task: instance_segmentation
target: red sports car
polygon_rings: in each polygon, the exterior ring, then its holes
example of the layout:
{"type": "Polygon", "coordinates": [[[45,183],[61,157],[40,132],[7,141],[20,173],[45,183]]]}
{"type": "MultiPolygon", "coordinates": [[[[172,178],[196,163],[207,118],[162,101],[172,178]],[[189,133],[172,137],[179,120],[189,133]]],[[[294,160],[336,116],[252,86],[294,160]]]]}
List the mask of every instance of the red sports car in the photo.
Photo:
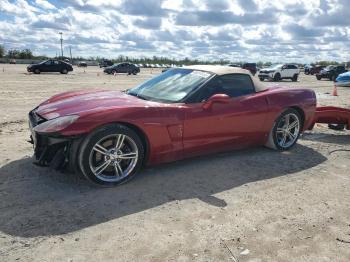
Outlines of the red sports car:
{"type": "Polygon", "coordinates": [[[124,183],[133,177],[143,165],[152,165],[210,153],[256,145],[265,145],[276,150],[288,150],[296,143],[301,132],[313,125],[316,108],[316,98],[313,90],[279,87],[267,88],[253,78],[247,70],[225,66],[191,66],[172,69],[153,78],[140,85],[125,91],[86,90],[63,93],[50,98],[29,113],[30,125],[34,147],[36,163],[40,165],[50,165],[56,168],[66,167],[84,174],[87,179],[98,184],[113,185],[124,183]]]}

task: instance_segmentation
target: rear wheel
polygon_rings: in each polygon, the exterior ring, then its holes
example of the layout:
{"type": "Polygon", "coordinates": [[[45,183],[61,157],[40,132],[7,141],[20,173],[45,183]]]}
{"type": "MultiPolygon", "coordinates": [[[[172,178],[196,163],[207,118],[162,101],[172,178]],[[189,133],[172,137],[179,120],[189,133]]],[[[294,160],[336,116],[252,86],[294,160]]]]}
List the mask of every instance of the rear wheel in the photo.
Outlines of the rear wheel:
{"type": "Polygon", "coordinates": [[[259,77],[260,81],[264,81],[264,78],[260,78],[259,77]]]}
{"type": "Polygon", "coordinates": [[[134,75],[137,75],[137,70],[135,70],[131,73],[134,75]]]}
{"type": "Polygon", "coordinates": [[[287,150],[293,147],[297,141],[299,137],[301,131],[302,125],[301,118],[298,112],[294,109],[290,108],[283,112],[276,120],[270,132],[268,140],[266,146],[270,148],[282,151],[287,150]]]}
{"type": "Polygon", "coordinates": [[[122,125],[110,125],[95,131],[86,138],[82,144],[79,155],[79,165],[82,172],[87,179],[97,184],[109,186],[119,185],[126,182],[132,178],[141,167],[144,157],[144,148],[142,142],[137,134],[131,129],[122,125]]]}
{"type": "Polygon", "coordinates": [[[316,75],[316,79],[319,80],[323,79],[322,78],[320,75],[316,75]]]}
{"type": "Polygon", "coordinates": [[[116,74],[116,70],[112,70],[111,72],[113,75],[116,74]]]}

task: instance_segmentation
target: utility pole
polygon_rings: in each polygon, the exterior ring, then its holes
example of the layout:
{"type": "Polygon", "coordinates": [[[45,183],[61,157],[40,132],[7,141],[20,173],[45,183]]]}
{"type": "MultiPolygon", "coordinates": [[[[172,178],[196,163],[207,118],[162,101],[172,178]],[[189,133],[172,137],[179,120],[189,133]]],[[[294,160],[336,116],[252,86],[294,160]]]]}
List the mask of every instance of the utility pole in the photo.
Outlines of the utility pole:
{"type": "Polygon", "coordinates": [[[61,50],[61,59],[63,59],[63,41],[62,34],[64,33],[60,32],[59,31],[60,36],[61,50]]]}
{"type": "Polygon", "coordinates": [[[71,61],[70,61],[72,64],[73,60],[72,62],[72,57],[71,46],[69,46],[70,54],[71,61]]]}

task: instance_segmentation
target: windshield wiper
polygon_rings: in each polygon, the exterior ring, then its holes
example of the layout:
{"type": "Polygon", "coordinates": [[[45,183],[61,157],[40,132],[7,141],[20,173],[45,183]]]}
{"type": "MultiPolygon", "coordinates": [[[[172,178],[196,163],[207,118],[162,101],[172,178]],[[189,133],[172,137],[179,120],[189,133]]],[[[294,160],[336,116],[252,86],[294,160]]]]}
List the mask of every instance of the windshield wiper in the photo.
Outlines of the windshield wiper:
{"type": "Polygon", "coordinates": [[[143,100],[149,101],[147,100],[150,100],[145,97],[139,94],[129,92],[126,94],[133,96],[134,96],[143,100]]]}

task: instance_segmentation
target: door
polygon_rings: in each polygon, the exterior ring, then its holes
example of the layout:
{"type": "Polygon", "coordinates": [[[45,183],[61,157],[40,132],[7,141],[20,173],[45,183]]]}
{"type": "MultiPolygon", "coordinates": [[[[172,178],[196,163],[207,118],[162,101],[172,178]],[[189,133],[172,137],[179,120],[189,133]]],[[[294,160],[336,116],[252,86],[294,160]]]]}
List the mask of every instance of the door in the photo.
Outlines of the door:
{"type": "Polygon", "coordinates": [[[281,76],[282,78],[291,77],[290,75],[290,71],[288,67],[288,65],[284,65],[281,70],[281,76]]]}
{"type": "Polygon", "coordinates": [[[54,60],[53,59],[52,64],[51,72],[61,72],[63,68],[63,65],[61,64],[62,63],[56,60],[54,60]]]}
{"type": "Polygon", "coordinates": [[[53,61],[51,60],[46,61],[42,66],[41,65],[40,71],[45,72],[54,72],[52,71],[53,69],[53,61]]]}
{"type": "Polygon", "coordinates": [[[126,73],[127,67],[126,65],[128,64],[123,63],[121,64],[119,64],[118,67],[118,73],[126,73]]]}
{"type": "Polygon", "coordinates": [[[184,109],[185,113],[183,141],[184,147],[184,154],[186,157],[243,147],[254,144],[262,144],[266,137],[266,132],[262,129],[267,112],[267,103],[263,93],[255,93],[255,89],[252,81],[249,75],[243,74],[229,74],[231,75],[218,76],[201,89],[199,97],[200,101],[206,100],[214,94],[225,94],[231,97],[228,103],[218,103],[214,104],[208,109],[203,109],[203,105],[205,101],[186,105],[184,109]]]}

